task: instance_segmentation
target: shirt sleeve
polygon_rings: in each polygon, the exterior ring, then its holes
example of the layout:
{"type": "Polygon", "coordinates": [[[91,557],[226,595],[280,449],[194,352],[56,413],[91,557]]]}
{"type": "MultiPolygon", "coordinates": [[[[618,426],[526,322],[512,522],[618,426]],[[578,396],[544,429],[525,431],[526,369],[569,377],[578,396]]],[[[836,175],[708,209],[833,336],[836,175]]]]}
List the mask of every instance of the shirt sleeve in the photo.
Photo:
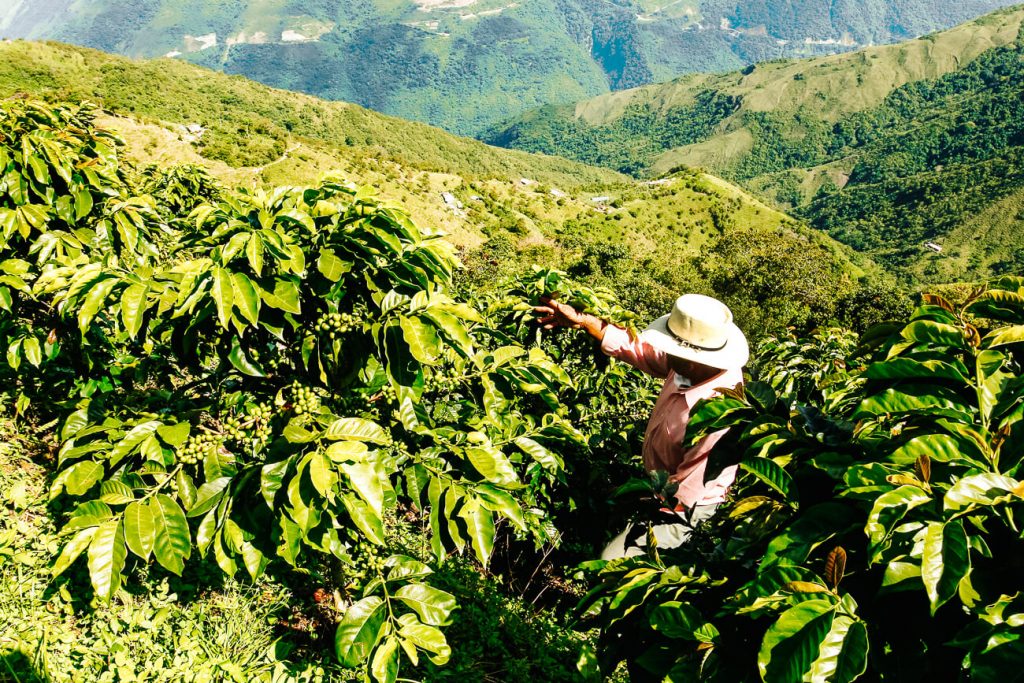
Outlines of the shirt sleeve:
{"type": "Polygon", "coordinates": [[[602,351],[607,355],[627,363],[648,374],[663,379],[667,377],[670,370],[666,354],[642,339],[642,335],[633,340],[626,330],[608,323],[605,329],[601,344],[602,351]]]}

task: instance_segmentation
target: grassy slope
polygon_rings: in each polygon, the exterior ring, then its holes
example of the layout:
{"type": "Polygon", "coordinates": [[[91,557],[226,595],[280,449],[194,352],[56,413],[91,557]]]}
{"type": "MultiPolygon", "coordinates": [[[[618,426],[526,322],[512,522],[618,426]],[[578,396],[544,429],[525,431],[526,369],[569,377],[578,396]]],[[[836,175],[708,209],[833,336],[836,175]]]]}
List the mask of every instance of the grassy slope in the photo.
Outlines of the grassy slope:
{"type": "MultiPolygon", "coordinates": [[[[151,681],[228,680],[234,673],[241,680],[255,680],[275,670],[275,641],[292,608],[308,607],[311,601],[299,600],[281,585],[265,579],[258,585],[243,585],[233,581],[209,584],[216,575],[202,568],[183,577],[137,575],[132,578],[144,591],[122,591],[112,605],[90,610],[87,572],[77,569],[53,582],[48,567],[60,545],[46,501],[48,482],[44,456],[23,437],[10,419],[0,418],[0,664],[0,680],[24,683],[133,680],[144,671],[151,681]]],[[[305,660],[292,668],[293,675],[313,674],[319,663],[305,660]]],[[[279,645],[281,654],[302,638],[297,629],[279,645]]]]}
{"type": "Polygon", "coordinates": [[[420,222],[445,229],[456,243],[468,246],[480,243],[488,233],[508,231],[525,245],[544,244],[568,230],[588,240],[628,245],[639,253],[695,254],[719,231],[712,213],[732,217],[720,225],[770,229],[793,221],[722,181],[701,175],[696,183],[678,181],[664,186],[646,186],[617,173],[560,159],[494,148],[426,126],[376,114],[353,105],[327,102],[169,60],[136,61],[60,44],[17,42],[0,46],[0,95],[22,91],[58,99],[88,98],[101,101],[109,111],[102,123],[118,132],[127,142],[127,155],[140,163],[199,163],[230,184],[291,184],[312,181],[328,170],[337,170],[356,183],[376,186],[383,198],[406,207],[420,222]],[[176,125],[199,121],[210,128],[199,143],[190,142],[176,125]],[[462,214],[445,207],[440,192],[451,192],[465,205],[462,214]],[[613,197],[609,202],[592,202],[598,196],[613,197]]]}
{"type": "Polygon", "coordinates": [[[130,153],[142,162],[201,163],[229,182],[297,183],[314,180],[328,170],[342,170],[352,181],[381,187],[384,198],[404,203],[425,221],[446,229],[461,244],[480,240],[480,231],[444,208],[439,192],[475,183],[506,188],[510,194],[522,176],[572,191],[588,185],[622,181],[621,174],[560,159],[495,148],[424,125],[381,115],[351,104],[323,101],[309,96],[272,89],[240,77],[232,77],[173,60],[130,60],[96,51],[58,44],[17,41],[0,46],[0,97],[22,91],[54,100],[93,99],[115,114],[105,122],[128,140],[130,153]],[[179,126],[197,122],[209,128],[198,144],[190,143],[179,126]]]}
{"type": "MultiPolygon", "coordinates": [[[[946,31],[895,45],[874,47],[852,53],[809,60],[791,61],[759,65],[749,74],[736,73],[723,76],[704,85],[741,98],[744,102],[731,120],[722,121],[722,130],[730,132],[746,128],[740,122],[747,112],[769,112],[786,116],[810,115],[819,120],[834,122],[849,113],[863,111],[879,104],[892,92],[905,84],[938,77],[961,68],[991,48],[1009,45],[1017,39],[1024,24],[1024,9],[1018,7],[997,12],[946,31]]],[[[655,174],[681,164],[723,169],[734,163],[746,151],[741,147],[733,147],[734,153],[715,159],[715,150],[695,145],[664,151],[650,166],[655,174]]],[[[653,100],[661,107],[672,106],[661,96],[653,100]]]]}
{"type": "MultiPolygon", "coordinates": [[[[53,521],[59,510],[47,506],[49,479],[55,467],[29,425],[0,414],[0,681],[15,683],[105,683],[139,681],[158,683],[207,683],[214,681],[319,683],[363,680],[359,671],[342,668],[333,657],[333,634],[338,615],[333,601],[316,598],[317,581],[302,573],[272,572],[254,583],[226,578],[213,564],[194,563],[178,578],[156,565],[132,570],[125,589],[118,592],[109,605],[90,605],[89,575],[83,564],[53,580],[49,569],[64,539],[59,539],[53,521]]],[[[557,613],[510,596],[494,582],[487,582],[469,562],[454,558],[437,575],[440,586],[458,596],[460,607],[446,632],[455,652],[448,666],[441,669],[428,664],[401,673],[418,680],[462,681],[479,679],[482,671],[508,671],[520,680],[536,679],[538,672],[564,662],[571,668],[584,644],[596,635],[576,632],[557,613]]],[[[401,552],[415,554],[420,538],[394,538],[401,552]]]]}
{"type": "MultiPolygon", "coordinates": [[[[173,60],[131,60],[87,49],[52,43],[14,42],[0,45],[0,94],[26,91],[56,99],[96,99],[109,109],[147,119],[184,123],[198,122],[210,127],[214,135],[244,134],[248,148],[258,150],[280,144],[280,138],[306,139],[342,155],[373,150],[375,154],[385,153],[418,170],[458,171],[468,176],[513,178],[528,173],[541,181],[571,185],[613,180],[616,174],[556,158],[547,158],[492,148],[470,139],[457,137],[426,125],[385,116],[348,103],[328,102],[304,95],[270,88],[239,77],[232,77],[173,60]]],[[[279,156],[249,151],[253,162],[265,161],[279,156]]]]}

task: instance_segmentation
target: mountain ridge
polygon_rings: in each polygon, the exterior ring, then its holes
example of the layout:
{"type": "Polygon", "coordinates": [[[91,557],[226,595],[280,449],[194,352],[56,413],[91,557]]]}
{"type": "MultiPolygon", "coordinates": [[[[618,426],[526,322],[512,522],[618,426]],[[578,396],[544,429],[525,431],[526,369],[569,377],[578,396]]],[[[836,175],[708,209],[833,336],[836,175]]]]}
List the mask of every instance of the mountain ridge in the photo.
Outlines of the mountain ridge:
{"type": "MultiPolygon", "coordinates": [[[[704,139],[715,133],[735,133],[743,128],[735,119],[746,113],[813,107],[817,119],[834,120],[838,115],[871,107],[901,85],[953,72],[989,49],[1013,43],[1024,25],[1024,5],[992,13],[940,33],[899,44],[809,60],[775,61],[724,74],[699,74],[683,76],[666,83],[649,85],[605,95],[561,107],[547,106],[490,132],[483,139],[499,145],[556,154],[614,168],[598,155],[582,156],[548,138],[529,139],[517,125],[543,116],[571,125],[570,121],[580,124],[581,132],[620,120],[628,111],[640,108],[642,113],[665,119],[670,113],[694,105],[700,95],[708,92],[741,100],[724,115],[716,118],[704,139]],[[845,99],[834,96],[843,92],[845,99]]],[[[676,147],[662,145],[645,165],[621,170],[648,171],[655,175],[679,164],[702,166],[705,160],[699,141],[676,147]],[[697,151],[687,155],[687,147],[697,151]]],[[[674,123],[668,119],[662,126],[667,129],[674,123]]],[[[722,167],[720,163],[709,164],[710,169],[722,167]]],[[[621,144],[634,145],[634,139],[621,144]]]]}
{"type": "Polygon", "coordinates": [[[571,161],[494,148],[420,124],[395,119],[355,106],[320,101],[310,96],[286,92],[177,61],[129,59],[59,44],[16,41],[0,45],[0,96],[43,96],[52,101],[98,100],[106,110],[99,122],[125,139],[125,153],[138,169],[199,165],[231,187],[293,186],[319,182],[325,174],[372,189],[381,200],[410,212],[419,224],[443,230],[466,257],[468,270],[491,285],[535,263],[566,269],[617,286],[625,304],[644,316],[658,315],[682,291],[718,292],[749,324],[805,324],[811,315],[834,315],[838,303],[864,289],[888,292],[891,287],[876,265],[838,242],[754,198],[740,187],[698,171],[684,171],[655,183],[639,182],[606,169],[591,168],[571,161]],[[771,263],[753,278],[729,272],[737,244],[751,246],[771,263]],[[785,310],[761,310],[761,293],[787,301],[785,310]],[[792,282],[793,269],[814,274],[806,286],[792,282]]]}
{"type": "Polygon", "coordinates": [[[0,9],[0,35],[57,39],[136,57],[169,55],[230,73],[245,75],[278,87],[356,103],[391,114],[435,124],[455,132],[477,134],[526,109],[549,103],[563,103],[697,71],[721,71],[776,57],[827,54],[869,44],[894,41],[945,26],[1005,4],[1004,0],[965,0],[950,9],[940,0],[885,0],[867,5],[821,0],[679,0],[667,3],[661,0],[441,0],[267,0],[221,3],[204,0],[94,0],[88,4],[63,0],[16,1],[0,9]]]}
{"type": "Polygon", "coordinates": [[[560,109],[551,107],[526,115],[488,139],[494,143],[551,153],[652,177],[679,167],[700,167],[738,183],[916,281],[939,282],[968,276],[982,278],[1024,266],[1024,251],[1013,249],[1014,239],[1024,239],[1023,212],[1011,221],[993,208],[1005,201],[1017,207],[1024,183],[1024,124],[1018,111],[1024,72],[1024,6],[1000,11],[951,30],[905,43],[820,59],[769,63],[722,76],[687,77],[660,87],[650,86],[560,109]]]}
{"type": "Polygon", "coordinates": [[[321,101],[312,96],[275,90],[257,83],[173,60],[134,60],[60,43],[0,42],[0,97],[25,93],[55,101],[97,100],[108,112],[102,120],[129,142],[128,151],[137,164],[200,164],[231,185],[314,183],[325,171],[339,171],[356,183],[377,187],[384,199],[405,205],[417,215],[449,233],[457,244],[471,247],[498,233],[530,245],[547,244],[567,230],[586,239],[664,252],[669,239],[678,251],[693,255],[731,225],[797,231],[832,250],[855,276],[873,267],[825,237],[812,232],[729,183],[698,173],[670,185],[639,183],[610,170],[590,167],[564,159],[490,147],[422,124],[400,120],[345,103],[321,101]]]}

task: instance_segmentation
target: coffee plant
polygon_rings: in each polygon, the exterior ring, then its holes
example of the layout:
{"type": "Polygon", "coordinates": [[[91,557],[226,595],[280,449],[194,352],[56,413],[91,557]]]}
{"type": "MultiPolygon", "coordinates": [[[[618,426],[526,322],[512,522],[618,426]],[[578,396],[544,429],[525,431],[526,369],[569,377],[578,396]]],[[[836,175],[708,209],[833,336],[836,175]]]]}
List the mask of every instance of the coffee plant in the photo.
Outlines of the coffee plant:
{"type": "MultiPolygon", "coordinates": [[[[514,543],[547,554],[562,541],[571,547],[561,559],[587,557],[627,520],[608,500],[644,492],[640,520],[672,493],[666,476],[633,481],[644,426],[659,383],[601,355],[592,340],[571,330],[539,332],[531,309],[549,295],[636,332],[615,294],[540,268],[483,292],[460,289],[457,258],[447,241],[335,176],[314,186],[228,190],[197,168],[135,169],[120,158],[120,140],[94,125],[95,108],[13,100],[0,104],[0,339],[6,358],[0,377],[14,412],[54,432],[51,508],[62,526],[51,573],[61,585],[76,567],[87,570],[95,603],[107,602],[143,567],[179,575],[199,562],[230,576],[294,571],[335,590],[327,601],[337,606],[336,657],[371,681],[398,681],[403,667],[445,663],[452,653],[444,631],[459,605],[434,572],[452,552],[471,556],[483,572],[514,543]],[[423,542],[420,549],[394,543],[401,528],[423,542]]],[[[1014,680],[1024,653],[1024,602],[1020,596],[1024,379],[1024,278],[1004,277],[979,290],[962,308],[928,296],[907,323],[879,325],[860,338],[829,328],[807,339],[773,338],[761,345],[749,384],[694,407],[688,439],[730,427],[712,455],[708,475],[736,463],[740,473],[728,503],[683,548],[663,552],[650,537],[646,556],[581,565],[592,586],[578,608],[579,627],[600,629],[599,649],[580,661],[583,677],[609,674],[625,661],[633,680],[850,681],[864,678],[1014,680]]]]}
{"type": "Polygon", "coordinates": [[[442,236],[420,229],[402,212],[382,206],[369,193],[330,177],[316,187],[207,192],[195,203],[180,195],[210,185],[205,175],[137,173],[118,159],[117,140],[94,127],[90,109],[11,103],[2,108],[3,314],[0,326],[19,406],[59,420],[57,466],[50,497],[71,502],[53,575],[85,560],[97,601],[110,600],[135,564],[154,562],[177,575],[198,558],[209,557],[225,574],[258,576],[277,561],[315,574],[328,556],[338,563],[349,604],[336,634],[338,657],[378,681],[395,681],[402,659],[443,663],[449,650],[441,629],[457,606],[451,595],[429,585],[430,568],[414,557],[380,555],[399,515],[423,516],[433,558],[467,549],[486,567],[499,525],[542,544],[554,533],[540,500],[563,475],[562,449],[585,442],[562,401],[574,382],[541,348],[528,348],[496,329],[481,309],[452,295],[451,278],[459,264],[442,236]]]}
{"type": "Polygon", "coordinates": [[[590,287],[557,271],[534,266],[529,272],[502,284],[495,293],[482,296],[488,316],[499,330],[509,338],[541,348],[574,379],[565,396],[569,419],[586,436],[586,443],[563,451],[566,462],[564,476],[566,486],[548,492],[546,508],[555,513],[560,528],[571,528],[576,541],[591,548],[603,546],[607,530],[623,524],[622,511],[609,507],[608,501],[625,481],[631,483],[624,488],[650,489],[643,480],[630,482],[640,469],[638,457],[647,418],[660,389],[658,381],[622,363],[610,363],[588,336],[575,330],[539,330],[533,309],[547,295],[636,333],[633,314],[621,307],[615,294],[607,289],[590,287]]]}
{"type": "Polygon", "coordinates": [[[15,372],[5,377],[18,409],[24,411],[40,392],[52,398],[55,387],[60,394],[82,370],[80,346],[95,341],[87,324],[97,312],[92,305],[82,308],[83,337],[76,333],[74,325],[62,318],[46,298],[35,296],[32,288],[49,268],[146,267],[159,255],[164,234],[155,204],[148,196],[134,194],[128,172],[116,156],[117,138],[92,126],[89,105],[52,107],[26,101],[14,101],[0,108],[0,329],[0,342],[12,371],[30,365],[33,371],[15,372]],[[64,365],[49,363],[65,348],[64,365]]]}
{"type": "Polygon", "coordinates": [[[712,454],[708,477],[736,462],[741,471],[730,500],[687,548],[588,566],[597,583],[580,608],[583,621],[603,628],[594,669],[608,672],[625,659],[635,680],[851,681],[862,678],[901,680],[1016,680],[1024,657],[1024,607],[1020,595],[1024,493],[1024,382],[1021,365],[1024,340],[1024,278],[1004,276],[958,310],[940,297],[928,296],[906,324],[886,324],[868,331],[854,350],[843,333],[827,332],[805,341],[771,339],[762,346],[755,371],[762,379],[695,408],[689,439],[729,426],[731,430],[712,454]]]}

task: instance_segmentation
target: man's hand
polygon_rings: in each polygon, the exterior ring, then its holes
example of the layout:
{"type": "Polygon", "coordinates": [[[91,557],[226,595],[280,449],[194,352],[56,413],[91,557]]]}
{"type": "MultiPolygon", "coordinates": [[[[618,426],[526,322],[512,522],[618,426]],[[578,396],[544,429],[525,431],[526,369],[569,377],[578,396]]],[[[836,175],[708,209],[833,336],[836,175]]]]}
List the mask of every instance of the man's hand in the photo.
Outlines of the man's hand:
{"type": "Polygon", "coordinates": [[[545,329],[553,329],[559,327],[578,329],[584,329],[598,340],[602,340],[604,328],[607,323],[593,315],[582,313],[569,305],[559,302],[546,295],[540,298],[541,304],[533,309],[538,318],[538,323],[545,329]]]}
{"type": "Polygon", "coordinates": [[[561,303],[546,295],[540,299],[542,305],[535,307],[534,311],[538,318],[538,323],[545,329],[553,329],[557,327],[561,327],[579,329],[583,324],[584,315],[569,305],[561,303]]]}

